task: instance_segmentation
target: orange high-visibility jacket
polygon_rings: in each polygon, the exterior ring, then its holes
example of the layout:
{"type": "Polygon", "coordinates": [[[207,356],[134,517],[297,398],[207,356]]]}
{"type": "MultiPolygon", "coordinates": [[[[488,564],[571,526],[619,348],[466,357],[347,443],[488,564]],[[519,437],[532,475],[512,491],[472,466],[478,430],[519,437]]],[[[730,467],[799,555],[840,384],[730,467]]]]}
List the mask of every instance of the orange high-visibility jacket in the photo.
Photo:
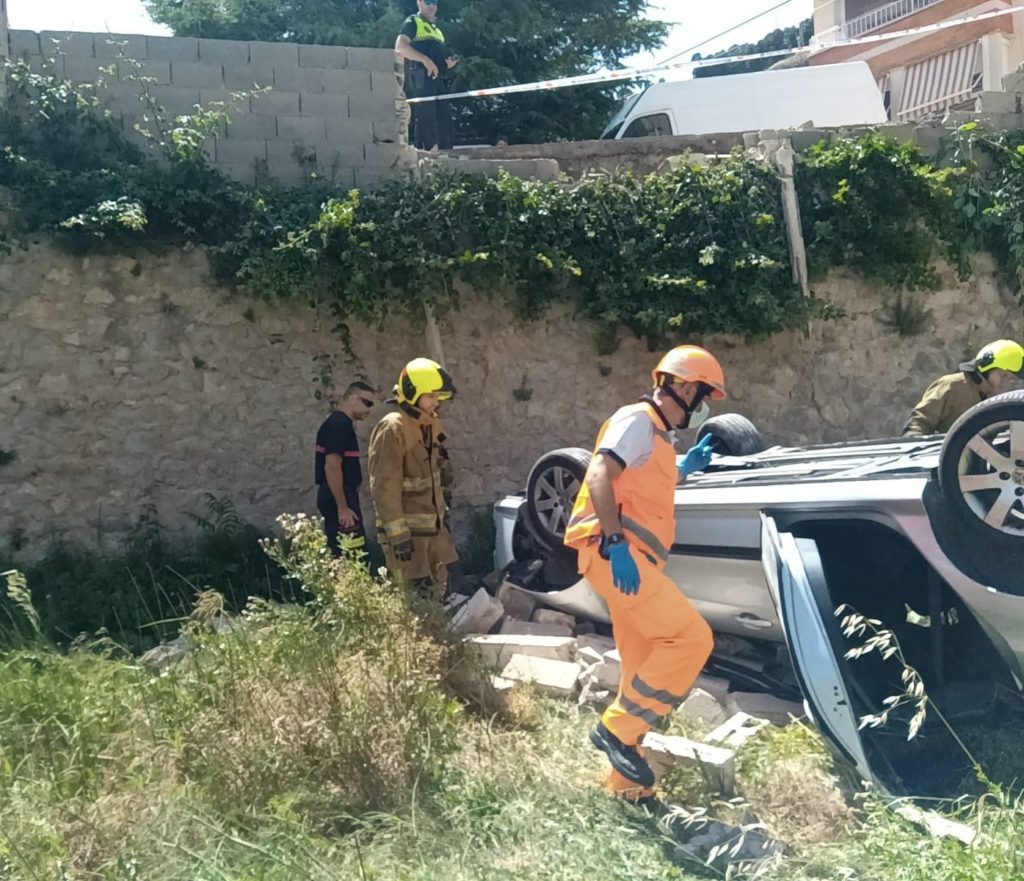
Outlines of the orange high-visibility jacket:
{"type": "MultiPolygon", "coordinates": [[[[622,526],[632,545],[645,553],[656,565],[663,566],[667,560],[675,533],[674,500],[678,474],[672,434],[664,429],[664,424],[658,412],[650,403],[642,402],[621,409],[615,416],[636,412],[645,413],[652,420],[654,449],[645,464],[626,468],[614,482],[614,494],[619,507],[622,526]]],[[[585,482],[577,497],[564,539],[565,545],[578,549],[598,541],[601,535],[601,527],[593,507],[588,488],[585,482]]],[[[601,448],[603,438],[612,420],[607,420],[601,428],[595,445],[594,456],[601,448]]]]}

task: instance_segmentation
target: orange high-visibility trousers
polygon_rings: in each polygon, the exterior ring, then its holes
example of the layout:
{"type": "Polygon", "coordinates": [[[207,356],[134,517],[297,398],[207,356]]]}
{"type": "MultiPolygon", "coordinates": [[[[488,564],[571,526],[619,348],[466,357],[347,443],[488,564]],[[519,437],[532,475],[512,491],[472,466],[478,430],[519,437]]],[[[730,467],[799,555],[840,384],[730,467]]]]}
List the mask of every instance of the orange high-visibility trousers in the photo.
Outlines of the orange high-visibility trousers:
{"type": "Polygon", "coordinates": [[[647,732],[683,701],[714,647],[711,629],[674,582],[655,564],[636,548],[630,548],[640,573],[640,588],[637,594],[628,597],[614,587],[609,561],[602,559],[594,546],[580,550],[580,567],[583,575],[607,603],[612,621],[614,639],[621,658],[621,676],[617,698],[602,715],[605,726],[626,745],[636,745],[647,732]]]}

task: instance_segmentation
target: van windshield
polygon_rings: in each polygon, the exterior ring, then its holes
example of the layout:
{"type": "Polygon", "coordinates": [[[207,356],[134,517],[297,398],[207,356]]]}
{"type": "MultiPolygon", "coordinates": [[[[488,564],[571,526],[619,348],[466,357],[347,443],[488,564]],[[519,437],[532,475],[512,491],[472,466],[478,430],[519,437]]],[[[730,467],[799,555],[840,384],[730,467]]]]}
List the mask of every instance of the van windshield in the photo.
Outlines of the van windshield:
{"type": "Polygon", "coordinates": [[[601,135],[601,139],[614,139],[626,118],[646,90],[646,87],[628,98],[624,103],[622,107],[615,115],[609,123],[601,135]]]}

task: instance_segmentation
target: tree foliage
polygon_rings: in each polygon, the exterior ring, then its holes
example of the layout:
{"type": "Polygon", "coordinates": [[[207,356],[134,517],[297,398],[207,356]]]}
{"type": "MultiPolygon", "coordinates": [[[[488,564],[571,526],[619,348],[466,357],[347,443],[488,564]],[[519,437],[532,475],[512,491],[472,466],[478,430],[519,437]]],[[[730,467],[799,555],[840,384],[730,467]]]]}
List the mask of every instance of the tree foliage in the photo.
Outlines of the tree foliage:
{"type": "MultiPolygon", "coordinates": [[[[693,54],[693,60],[698,60],[746,55],[807,46],[813,34],[813,20],[809,17],[795,26],[775,30],[753,43],[735,44],[724,50],[704,56],[699,53],[693,54]]],[[[694,77],[698,78],[754,72],[765,70],[782,60],[785,56],[775,56],[763,59],[717,65],[694,69],[694,77]]]]}
{"type": "MultiPolygon", "coordinates": [[[[551,79],[619,65],[625,57],[659,47],[666,33],[666,24],[645,18],[649,7],[647,0],[443,0],[439,20],[448,42],[464,60],[451,76],[451,89],[457,91],[551,79]]],[[[416,7],[396,0],[145,0],[153,19],[170,26],[178,35],[233,39],[301,42],[391,48],[404,17],[416,7]]],[[[583,88],[455,103],[461,141],[492,143],[502,134],[516,142],[541,142],[561,138],[597,137],[617,107],[619,88],[583,88]]]]}

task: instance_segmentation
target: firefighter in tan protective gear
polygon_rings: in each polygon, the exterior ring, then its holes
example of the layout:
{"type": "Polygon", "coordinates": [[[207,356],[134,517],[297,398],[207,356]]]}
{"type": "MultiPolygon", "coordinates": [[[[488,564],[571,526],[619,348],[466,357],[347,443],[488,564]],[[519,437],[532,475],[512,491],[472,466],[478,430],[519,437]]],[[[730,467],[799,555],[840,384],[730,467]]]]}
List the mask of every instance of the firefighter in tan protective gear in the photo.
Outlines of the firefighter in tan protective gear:
{"type": "Polygon", "coordinates": [[[394,578],[413,590],[438,600],[442,599],[447,588],[447,566],[459,559],[446,525],[446,505],[444,495],[444,466],[441,428],[437,413],[439,402],[453,398],[455,390],[450,375],[435,361],[417,357],[401,371],[395,391],[396,411],[387,414],[374,428],[369,441],[368,469],[378,531],[388,568],[394,578]]]}

